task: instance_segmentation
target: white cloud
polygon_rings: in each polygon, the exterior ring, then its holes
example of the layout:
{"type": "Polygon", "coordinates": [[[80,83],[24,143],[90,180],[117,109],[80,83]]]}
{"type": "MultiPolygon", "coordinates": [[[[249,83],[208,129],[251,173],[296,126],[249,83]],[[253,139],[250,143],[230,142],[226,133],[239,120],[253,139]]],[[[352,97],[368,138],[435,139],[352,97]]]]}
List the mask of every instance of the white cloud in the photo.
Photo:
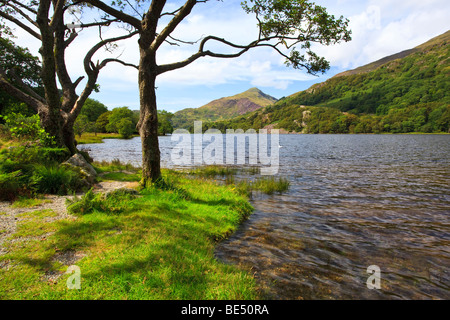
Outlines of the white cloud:
{"type": "Polygon", "coordinates": [[[420,0],[406,1],[380,0],[374,1],[370,0],[362,12],[349,17],[352,33],[352,41],[331,47],[318,47],[316,51],[331,61],[331,64],[345,69],[357,67],[395,53],[412,48],[448,30],[448,13],[450,9],[450,3],[446,0],[434,0],[426,1],[420,0]]]}
{"type": "MultiPolygon", "coordinates": [[[[350,27],[353,33],[351,42],[328,47],[317,47],[317,53],[331,61],[331,65],[339,70],[357,67],[383,57],[418,45],[448,30],[448,15],[450,4],[449,0],[411,0],[407,1],[385,0],[341,0],[335,1],[317,0],[337,16],[343,15],[351,20],[350,27]]],[[[208,87],[240,83],[247,88],[251,86],[276,89],[282,95],[293,93],[303,81],[315,80],[303,70],[293,70],[285,67],[282,58],[272,50],[266,49],[251,50],[238,59],[221,59],[205,58],[197,61],[185,68],[162,75],[158,80],[158,85],[169,89],[159,93],[164,101],[185,99],[186,106],[200,101],[196,94],[195,86],[208,87]],[[192,90],[175,90],[181,86],[192,90]],[[177,91],[185,97],[176,97],[177,91]]],[[[207,35],[212,34],[240,44],[246,44],[257,38],[256,19],[241,10],[238,0],[200,2],[188,18],[175,30],[173,37],[188,41],[195,41],[207,35]]],[[[115,93],[112,103],[119,105],[131,104],[134,100],[138,105],[137,88],[137,70],[112,63],[100,72],[99,82],[103,91],[115,93]]],[[[74,78],[84,74],[82,60],[87,50],[98,41],[97,30],[88,31],[84,30],[66,53],[69,71],[74,78]]],[[[198,50],[198,44],[175,46],[164,44],[158,53],[158,63],[168,63],[183,60],[198,50]]],[[[103,51],[96,54],[96,59],[119,56],[123,60],[137,64],[139,60],[139,52],[136,37],[120,44],[118,49],[112,55],[103,51]]],[[[40,43],[16,27],[16,42],[20,45],[28,47],[37,56],[40,43]]],[[[112,28],[104,31],[103,37],[116,36],[124,30],[112,28]]],[[[169,2],[167,11],[175,10],[183,1],[169,2]]],[[[220,51],[227,49],[217,44],[208,44],[208,49],[220,51]]],[[[316,81],[323,81],[322,77],[316,81]]]]}

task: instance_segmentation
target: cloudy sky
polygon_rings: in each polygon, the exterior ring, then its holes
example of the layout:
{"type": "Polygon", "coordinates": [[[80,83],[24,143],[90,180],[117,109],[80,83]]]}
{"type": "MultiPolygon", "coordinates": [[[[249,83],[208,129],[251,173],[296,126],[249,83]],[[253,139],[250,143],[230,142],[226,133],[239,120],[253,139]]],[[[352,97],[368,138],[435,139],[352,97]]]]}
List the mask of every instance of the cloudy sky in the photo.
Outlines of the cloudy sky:
{"type": "MultiPolygon", "coordinates": [[[[331,62],[331,71],[317,77],[309,75],[303,70],[288,69],[284,64],[284,59],[269,49],[255,49],[236,59],[220,59],[206,58],[198,60],[185,68],[159,76],[157,94],[159,108],[173,112],[186,108],[194,108],[202,106],[212,100],[242,92],[252,87],[257,87],[266,93],[278,98],[306,89],[315,83],[324,81],[337,73],[363,65],[381,58],[416,46],[450,29],[448,17],[450,13],[450,2],[446,0],[319,0],[315,3],[325,6],[331,14],[350,18],[350,28],[353,33],[351,42],[329,47],[317,47],[315,51],[331,62]]],[[[195,41],[206,35],[216,35],[244,45],[253,40],[257,34],[255,17],[245,14],[240,5],[241,0],[226,0],[224,1],[211,1],[197,6],[187,20],[183,22],[175,32],[175,37],[189,41],[195,41]]],[[[101,91],[90,96],[107,105],[109,109],[122,106],[139,109],[139,101],[136,70],[116,64],[110,64],[100,72],[99,82],[101,91]]],[[[81,61],[87,49],[99,39],[95,30],[88,31],[84,30],[70,48],[66,56],[71,74],[75,77],[83,74],[81,61]]],[[[157,58],[159,63],[175,62],[184,59],[197,50],[197,46],[185,45],[181,47],[166,45],[161,48],[157,58]]],[[[120,44],[111,55],[133,63],[138,63],[137,37],[120,44]]],[[[17,43],[28,47],[37,55],[38,43],[16,27],[17,43]]],[[[123,31],[112,28],[108,31],[104,30],[103,38],[123,31]]],[[[167,9],[176,8],[181,1],[168,1],[167,9]]],[[[101,52],[97,58],[101,58],[108,53],[101,52]]]]}

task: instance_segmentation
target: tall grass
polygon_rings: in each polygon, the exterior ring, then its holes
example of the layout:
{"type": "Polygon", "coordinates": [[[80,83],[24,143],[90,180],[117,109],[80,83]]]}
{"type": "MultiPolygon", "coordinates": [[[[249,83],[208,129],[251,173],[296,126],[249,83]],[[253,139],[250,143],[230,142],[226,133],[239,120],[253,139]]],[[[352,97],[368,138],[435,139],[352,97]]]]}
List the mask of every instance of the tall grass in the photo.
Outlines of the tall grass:
{"type": "Polygon", "coordinates": [[[254,180],[250,180],[247,178],[242,178],[242,176],[255,175],[259,173],[259,167],[239,168],[227,166],[211,165],[201,167],[188,171],[190,175],[210,178],[223,177],[225,185],[234,185],[235,187],[241,194],[250,195],[252,191],[258,191],[267,194],[282,193],[288,191],[290,184],[289,180],[283,177],[276,177],[272,176],[268,177],[258,177],[254,180]],[[237,177],[238,173],[241,176],[237,177]]]}
{"type": "Polygon", "coordinates": [[[79,190],[82,186],[79,173],[76,172],[66,167],[55,165],[45,166],[47,165],[36,165],[30,179],[30,183],[37,192],[42,193],[57,194],[62,195],[79,190]]]}

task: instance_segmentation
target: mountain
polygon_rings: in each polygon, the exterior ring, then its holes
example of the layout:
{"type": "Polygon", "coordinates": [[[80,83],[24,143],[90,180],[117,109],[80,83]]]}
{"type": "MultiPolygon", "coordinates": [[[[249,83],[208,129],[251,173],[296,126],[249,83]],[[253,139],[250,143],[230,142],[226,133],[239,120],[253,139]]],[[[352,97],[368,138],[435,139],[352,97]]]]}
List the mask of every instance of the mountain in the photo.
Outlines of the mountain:
{"type": "Polygon", "coordinates": [[[230,120],[213,123],[209,123],[206,127],[244,129],[277,128],[292,132],[315,133],[379,133],[386,132],[397,133],[420,132],[449,132],[450,118],[450,31],[449,31],[419,46],[379,60],[369,64],[337,75],[324,82],[316,84],[308,89],[282,99],[270,106],[230,120]]]}
{"type": "Polygon", "coordinates": [[[434,38],[414,48],[403,51],[383,58],[374,62],[368,64],[364,66],[359,67],[353,70],[343,72],[334,76],[334,78],[344,76],[357,74],[369,72],[375,70],[385,64],[395,60],[404,58],[416,52],[423,51],[434,46],[434,45],[446,42],[450,39],[450,30],[445,33],[434,38]]]}
{"type": "Polygon", "coordinates": [[[257,88],[252,88],[244,92],[230,97],[226,97],[215,100],[199,108],[192,108],[184,109],[175,113],[172,119],[173,127],[176,128],[188,128],[193,125],[193,122],[198,120],[207,121],[225,120],[251,112],[267,106],[271,105],[278,100],[266,94],[257,88]]]}

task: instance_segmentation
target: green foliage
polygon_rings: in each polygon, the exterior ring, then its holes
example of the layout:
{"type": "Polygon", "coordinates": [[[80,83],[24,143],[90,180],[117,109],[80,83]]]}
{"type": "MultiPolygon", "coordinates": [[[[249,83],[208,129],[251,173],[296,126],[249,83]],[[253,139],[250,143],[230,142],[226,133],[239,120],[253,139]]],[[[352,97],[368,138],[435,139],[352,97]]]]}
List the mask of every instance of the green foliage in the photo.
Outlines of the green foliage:
{"type": "Polygon", "coordinates": [[[133,208],[129,202],[136,198],[136,194],[127,189],[119,189],[106,194],[99,193],[95,194],[91,188],[90,190],[80,197],[74,196],[73,200],[68,199],[66,200],[67,204],[67,209],[70,214],[79,215],[89,214],[95,211],[102,211],[111,214],[115,214],[124,212],[133,208]]]}
{"type": "MultiPolygon", "coordinates": [[[[27,48],[20,47],[14,44],[14,42],[7,38],[13,34],[5,29],[3,25],[0,28],[2,30],[0,40],[0,67],[6,71],[7,80],[19,87],[21,82],[30,87],[38,93],[43,93],[42,85],[42,81],[40,77],[41,67],[39,58],[32,55],[27,48]]],[[[0,115],[6,115],[11,112],[21,113],[30,116],[33,112],[27,108],[23,108],[23,104],[19,101],[8,94],[4,91],[0,90],[0,115]]]]}
{"type": "Polygon", "coordinates": [[[98,132],[105,133],[107,132],[106,126],[109,124],[109,116],[111,115],[111,111],[108,111],[100,115],[96,121],[96,127],[98,132]]]}
{"type": "Polygon", "coordinates": [[[445,40],[426,47],[426,50],[417,50],[403,58],[392,61],[368,72],[334,77],[323,83],[312,86],[310,89],[280,100],[272,106],[230,120],[204,123],[204,129],[216,128],[224,132],[227,128],[236,129],[261,129],[268,125],[291,132],[316,133],[400,133],[423,132],[429,133],[450,132],[450,84],[449,77],[450,47],[445,40]]]}
{"type": "Polygon", "coordinates": [[[247,13],[253,13],[257,15],[262,37],[268,38],[275,37],[282,43],[291,50],[290,54],[285,55],[287,65],[297,69],[304,68],[311,74],[315,74],[319,72],[324,72],[329,69],[329,63],[322,57],[320,57],[311,50],[311,42],[317,42],[323,45],[329,45],[351,40],[351,31],[348,30],[348,20],[341,16],[338,20],[332,15],[328,14],[325,8],[308,1],[302,0],[250,0],[248,1],[243,1],[242,6],[247,13]],[[314,36],[309,32],[304,29],[306,25],[308,30],[314,30],[314,36]],[[300,50],[294,46],[300,44],[300,50]]]}
{"type": "Polygon", "coordinates": [[[31,140],[33,141],[38,140],[44,145],[50,146],[53,145],[53,138],[42,128],[40,124],[40,120],[38,115],[34,115],[29,117],[12,112],[4,116],[0,116],[5,122],[6,127],[9,131],[12,137],[17,138],[23,140],[31,140]]]}
{"type": "Polygon", "coordinates": [[[163,136],[169,133],[173,133],[173,128],[171,120],[174,115],[171,113],[164,110],[158,110],[158,135],[163,136]]]}
{"type": "Polygon", "coordinates": [[[108,111],[107,107],[102,103],[94,99],[88,98],[84,104],[80,113],[80,115],[82,115],[86,116],[88,121],[91,122],[96,122],[99,117],[104,113],[108,111]]]}
{"type": "Polygon", "coordinates": [[[136,125],[128,118],[123,118],[118,122],[116,126],[118,130],[118,132],[123,139],[128,139],[132,136],[136,129],[136,125]]]}
{"type": "Polygon", "coordinates": [[[81,190],[83,186],[82,177],[80,173],[69,169],[60,167],[59,164],[69,158],[71,154],[69,150],[64,148],[55,148],[43,147],[39,145],[32,145],[28,142],[22,145],[15,145],[0,150],[0,175],[2,179],[0,190],[3,198],[7,198],[11,200],[18,196],[29,196],[35,193],[48,193],[65,194],[69,192],[81,190]]]}
{"type": "Polygon", "coordinates": [[[85,132],[92,131],[96,131],[95,123],[89,121],[88,117],[86,115],[80,114],[77,118],[73,126],[74,133],[80,137],[85,132]]]}
{"type": "Polygon", "coordinates": [[[8,200],[10,201],[15,199],[19,190],[21,186],[21,183],[19,177],[21,173],[20,169],[17,171],[8,173],[4,173],[0,172],[0,199],[1,201],[8,200]]]}
{"type": "Polygon", "coordinates": [[[80,174],[77,172],[66,167],[53,165],[52,166],[44,165],[35,165],[33,173],[30,179],[30,184],[37,192],[42,193],[56,194],[63,195],[78,190],[82,187],[80,174]]]}
{"type": "Polygon", "coordinates": [[[119,133],[119,123],[124,119],[129,119],[135,126],[137,122],[134,116],[134,114],[132,110],[131,110],[127,107],[120,107],[112,110],[108,117],[108,123],[105,127],[108,132],[112,132],[119,133]]]}

